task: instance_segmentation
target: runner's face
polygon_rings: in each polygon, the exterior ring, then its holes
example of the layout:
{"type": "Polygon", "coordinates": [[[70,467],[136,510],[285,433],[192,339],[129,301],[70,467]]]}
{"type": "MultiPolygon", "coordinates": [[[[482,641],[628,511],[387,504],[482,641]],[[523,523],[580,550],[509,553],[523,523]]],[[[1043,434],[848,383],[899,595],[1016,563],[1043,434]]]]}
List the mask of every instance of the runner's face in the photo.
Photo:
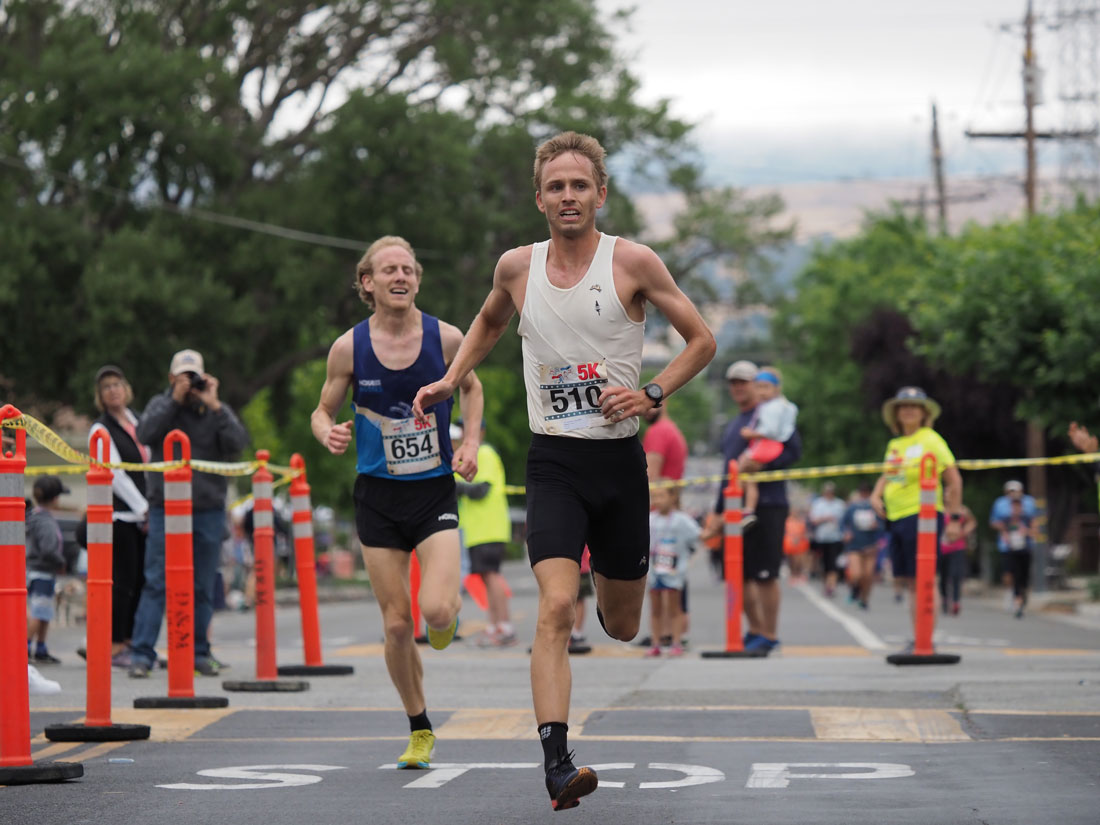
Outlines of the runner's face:
{"type": "Polygon", "coordinates": [[[387,246],[375,253],[372,262],[374,271],[372,275],[364,275],[362,279],[364,288],[373,296],[377,308],[406,309],[413,306],[419,287],[420,280],[416,273],[415,259],[407,250],[399,246],[387,246]]]}
{"type": "Polygon", "coordinates": [[[604,204],[607,192],[606,187],[597,187],[592,162],[579,154],[568,152],[560,155],[545,164],[542,171],[540,188],[536,195],[537,206],[547,217],[551,230],[566,236],[580,236],[594,227],[597,210],[604,204]]]}

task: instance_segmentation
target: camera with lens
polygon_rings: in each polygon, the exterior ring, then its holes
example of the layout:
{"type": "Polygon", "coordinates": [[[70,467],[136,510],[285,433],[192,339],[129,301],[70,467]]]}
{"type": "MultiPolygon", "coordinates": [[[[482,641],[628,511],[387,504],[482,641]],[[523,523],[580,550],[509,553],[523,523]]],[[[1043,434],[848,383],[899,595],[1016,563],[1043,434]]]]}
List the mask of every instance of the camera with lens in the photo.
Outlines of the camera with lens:
{"type": "Polygon", "coordinates": [[[187,374],[189,378],[191,390],[201,391],[205,389],[207,385],[206,379],[201,375],[195,372],[188,372],[187,374]]]}

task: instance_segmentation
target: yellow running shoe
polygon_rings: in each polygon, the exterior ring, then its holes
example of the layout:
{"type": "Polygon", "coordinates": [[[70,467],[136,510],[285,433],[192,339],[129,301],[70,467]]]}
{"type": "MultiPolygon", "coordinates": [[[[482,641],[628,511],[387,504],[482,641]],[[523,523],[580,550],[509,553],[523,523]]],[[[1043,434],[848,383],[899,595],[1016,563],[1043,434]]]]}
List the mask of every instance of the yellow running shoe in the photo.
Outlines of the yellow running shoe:
{"type": "Polygon", "coordinates": [[[434,748],[435,737],[433,732],[427,729],[414,731],[410,735],[409,744],[405,751],[398,759],[397,764],[398,769],[428,769],[434,748]]]}
{"type": "Polygon", "coordinates": [[[453,640],[457,632],[458,620],[457,614],[455,618],[447,628],[441,630],[437,630],[429,626],[427,630],[428,640],[431,647],[437,650],[445,649],[453,640]]]}

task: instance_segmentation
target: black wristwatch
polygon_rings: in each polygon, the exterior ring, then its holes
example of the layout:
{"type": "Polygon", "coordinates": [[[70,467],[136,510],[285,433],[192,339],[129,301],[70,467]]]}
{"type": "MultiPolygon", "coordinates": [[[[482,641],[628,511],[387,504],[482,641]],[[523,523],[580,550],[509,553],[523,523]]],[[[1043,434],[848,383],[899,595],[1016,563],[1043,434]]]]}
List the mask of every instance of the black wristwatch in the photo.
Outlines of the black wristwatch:
{"type": "Polygon", "coordinates": [[[642,388],[647,397],[654,402],[654,408],[661,407],[664,396],[664,391],[657,383],[649,383],[642,388]]]}

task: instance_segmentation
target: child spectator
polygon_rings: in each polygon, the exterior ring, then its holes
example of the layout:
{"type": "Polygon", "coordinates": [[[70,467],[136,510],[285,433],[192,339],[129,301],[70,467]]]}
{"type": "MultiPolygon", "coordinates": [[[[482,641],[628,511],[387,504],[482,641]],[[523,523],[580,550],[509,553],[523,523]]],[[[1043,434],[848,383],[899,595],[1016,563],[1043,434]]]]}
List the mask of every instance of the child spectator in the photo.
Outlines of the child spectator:
{"type": "MultiPolygon", "coordinates": [[[[783,395],[781,389],[781,374],[775,366],[759,370],[755,380],[756,393],[760,401],[748,426],[742,428],[741,435],[750,444],[738,459],[739,472],[758,472],[765,465],[776,459],[783,452],[783,443],[790,439],[795,430],[798,408],[783,395]]],[[[742,529],[747,530],[754,526],[756,519],[755,511],[759,495],[758,485],[754,482],[745,482],[742,529]]]]}
{"type": "Polygon", "coordinates": [[[968,564],[967,553],[970,536],[977,527],[977,520],[968,507],[962,505],[959,511],[949,514],[946,520],[941,540],[941,549],[937,565],[940,578],[940,588],[943,612],[952,615],[958,615],[960,611],[960,601],[962,584],[966,576],[968,564]]]}
{"type": "Polygon", "coordinates": [[[857,602],[864,611],[869,608],[869,598],[873,584],[877,557],[885,525],[873,508],[870,498],[873,487],[868,481],[858,485],[857,493],[844,512],[840,525],[847,554],[847,573],[851,591],[850,602],[857,602]]]}
{"type": "Polygon", "coordinates": [[[667,654],[674,657],[683,655],[682,632],[681,596],[686,582],[686,571],[690,556],[702,530],[697,522],[678,509],[678,494],[674,489],[667,487],[651,488],[650,538],[650,565],[649,580],[651,607],[653,645],[647,655],[660,656],[659,641],[666,637],[671,638],[667,654]]]}
{"type": "Polygon", "coordinates": [[[54,599],[57,575],[65,570],[62,532],[54,514],[59,496],[69,491],[56,476],[46,475],[37,478],[33,486],[34,505],[27,514],[26,529],[27,594],[30,616],[28,623],[28,658],[36,664],[57,664],[61,661],[49,653],[46,642],[49,624],[54,616],[54,599]]]}

